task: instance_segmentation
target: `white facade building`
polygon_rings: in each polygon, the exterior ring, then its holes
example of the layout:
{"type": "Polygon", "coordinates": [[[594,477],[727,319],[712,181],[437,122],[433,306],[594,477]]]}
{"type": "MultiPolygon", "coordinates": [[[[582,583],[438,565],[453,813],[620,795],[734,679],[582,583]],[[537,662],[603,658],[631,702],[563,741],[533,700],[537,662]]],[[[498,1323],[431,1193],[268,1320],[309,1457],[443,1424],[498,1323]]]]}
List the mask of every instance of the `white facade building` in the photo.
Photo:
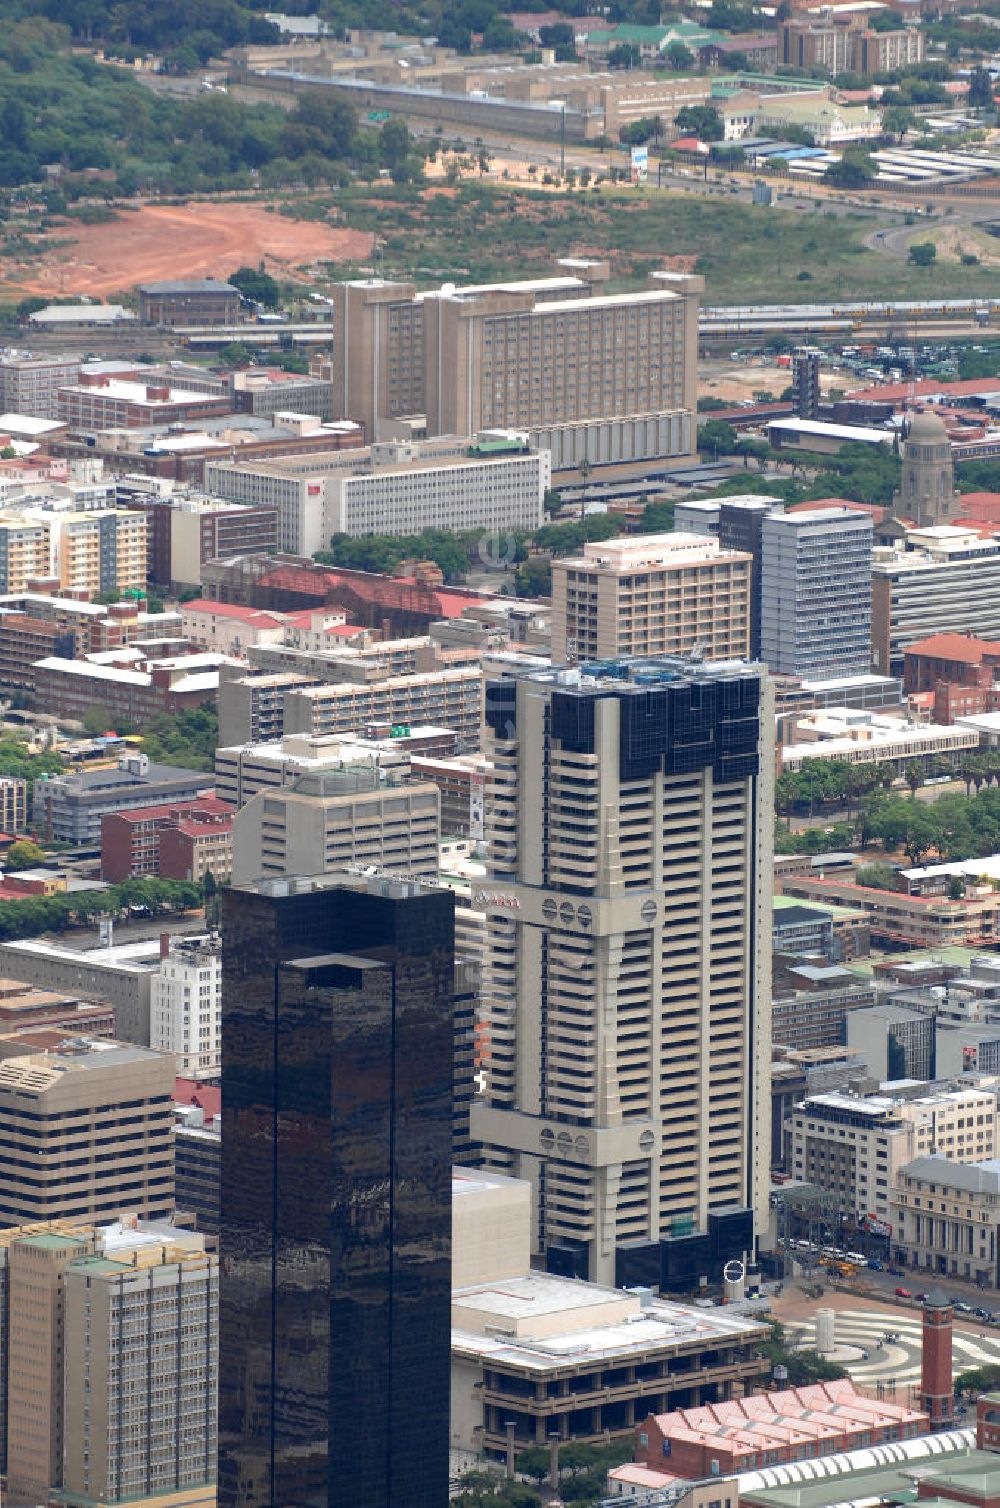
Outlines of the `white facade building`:
{"type": "Polygon", "coordinates": [[[365,448],[250,463],[209,463],[206,468],[205,488],[220,497],[242,503],[273,504],[278,507],[279,549],[308,555],[327,547],[332,535],[415,534],[429,527],[457,531],[482,529],[485,535],[537,529],[544,520],[543,497],[551,482],[551,456],[546,449],[529,449],[525,435],[497,431],[471,440],[453,436],[430,442],[387,442],[365,448]]]}
{"type": "Polygon", "coordinates": [[[151,983],[150,1022],[150,1046],[157,1050],[171,1053],[175,1056],[178,1075],[192,1078],[212,1078],[219,1074],[221,1067],[221,951],[217,940],[204,936],[191,939],[175,939],[151,983]]]}

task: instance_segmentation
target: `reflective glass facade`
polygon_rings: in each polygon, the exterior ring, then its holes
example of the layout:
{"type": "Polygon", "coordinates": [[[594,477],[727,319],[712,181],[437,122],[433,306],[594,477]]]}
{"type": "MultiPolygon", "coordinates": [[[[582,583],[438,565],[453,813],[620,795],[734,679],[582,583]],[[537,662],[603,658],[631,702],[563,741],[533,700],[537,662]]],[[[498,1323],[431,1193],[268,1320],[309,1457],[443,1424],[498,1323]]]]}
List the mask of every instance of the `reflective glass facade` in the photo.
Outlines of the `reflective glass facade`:
{"type": "Polygon", "coordinates": [[[227,891],[223,904],[223,1142],[220,1305],[219,1506],[225,1508],[420,1508],[447,1502],[450,1317],[450,1193],[454,899],[450,893],[394,882],[326,877],[227,891]]]}

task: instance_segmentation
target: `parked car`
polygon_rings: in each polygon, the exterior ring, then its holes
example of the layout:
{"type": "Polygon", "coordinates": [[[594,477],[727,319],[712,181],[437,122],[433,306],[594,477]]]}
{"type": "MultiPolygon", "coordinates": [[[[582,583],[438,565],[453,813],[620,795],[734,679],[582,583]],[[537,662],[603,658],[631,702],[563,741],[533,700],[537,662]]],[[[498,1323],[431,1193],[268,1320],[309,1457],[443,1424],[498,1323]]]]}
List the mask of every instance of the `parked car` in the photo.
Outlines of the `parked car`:
{"type": "Polygon", "coordinates": [[[868,1261],[867,1266],[869,1270],[877,1272],[884,1271],[884,1264],[880,1261],[873,1258],[868,1261]]]}
{"type": "Polygon", "coordinates": [[[902,1286],[897,1286],[894,1291],[896,1297],[908,1299],[912,1297],[911,1291],[902,1286]]]}

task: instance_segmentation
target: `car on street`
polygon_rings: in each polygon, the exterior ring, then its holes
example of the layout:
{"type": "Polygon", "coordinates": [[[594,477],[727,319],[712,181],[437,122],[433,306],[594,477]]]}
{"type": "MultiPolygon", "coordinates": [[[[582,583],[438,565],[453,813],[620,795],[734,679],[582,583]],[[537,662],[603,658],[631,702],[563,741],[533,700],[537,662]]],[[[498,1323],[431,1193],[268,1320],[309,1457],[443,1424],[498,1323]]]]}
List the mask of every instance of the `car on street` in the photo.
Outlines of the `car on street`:
{"type": "Polygon", "coordinates": [[[911,1291],[902,1286],[897,1286],[894,1291],[895,1296],[908,1299],[912,1297],[911,1291]]]}

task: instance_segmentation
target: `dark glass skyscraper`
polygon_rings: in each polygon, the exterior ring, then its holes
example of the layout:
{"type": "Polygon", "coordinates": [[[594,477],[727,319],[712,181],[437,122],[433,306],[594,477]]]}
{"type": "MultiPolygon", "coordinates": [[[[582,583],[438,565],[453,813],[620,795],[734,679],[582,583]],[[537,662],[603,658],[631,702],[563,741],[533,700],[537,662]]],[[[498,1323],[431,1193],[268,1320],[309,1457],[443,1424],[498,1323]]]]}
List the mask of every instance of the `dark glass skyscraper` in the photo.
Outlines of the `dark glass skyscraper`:
{"type": "Polygon", "coordinates": [[[450,1196],[454,902],[453,894],[406,881],[331,875],[228,890],[223,899],[223,1154],[221,1216],[219,1506],[227,1508],[428,1508],[447,1503],[450,1315],[450,1196]]]}

